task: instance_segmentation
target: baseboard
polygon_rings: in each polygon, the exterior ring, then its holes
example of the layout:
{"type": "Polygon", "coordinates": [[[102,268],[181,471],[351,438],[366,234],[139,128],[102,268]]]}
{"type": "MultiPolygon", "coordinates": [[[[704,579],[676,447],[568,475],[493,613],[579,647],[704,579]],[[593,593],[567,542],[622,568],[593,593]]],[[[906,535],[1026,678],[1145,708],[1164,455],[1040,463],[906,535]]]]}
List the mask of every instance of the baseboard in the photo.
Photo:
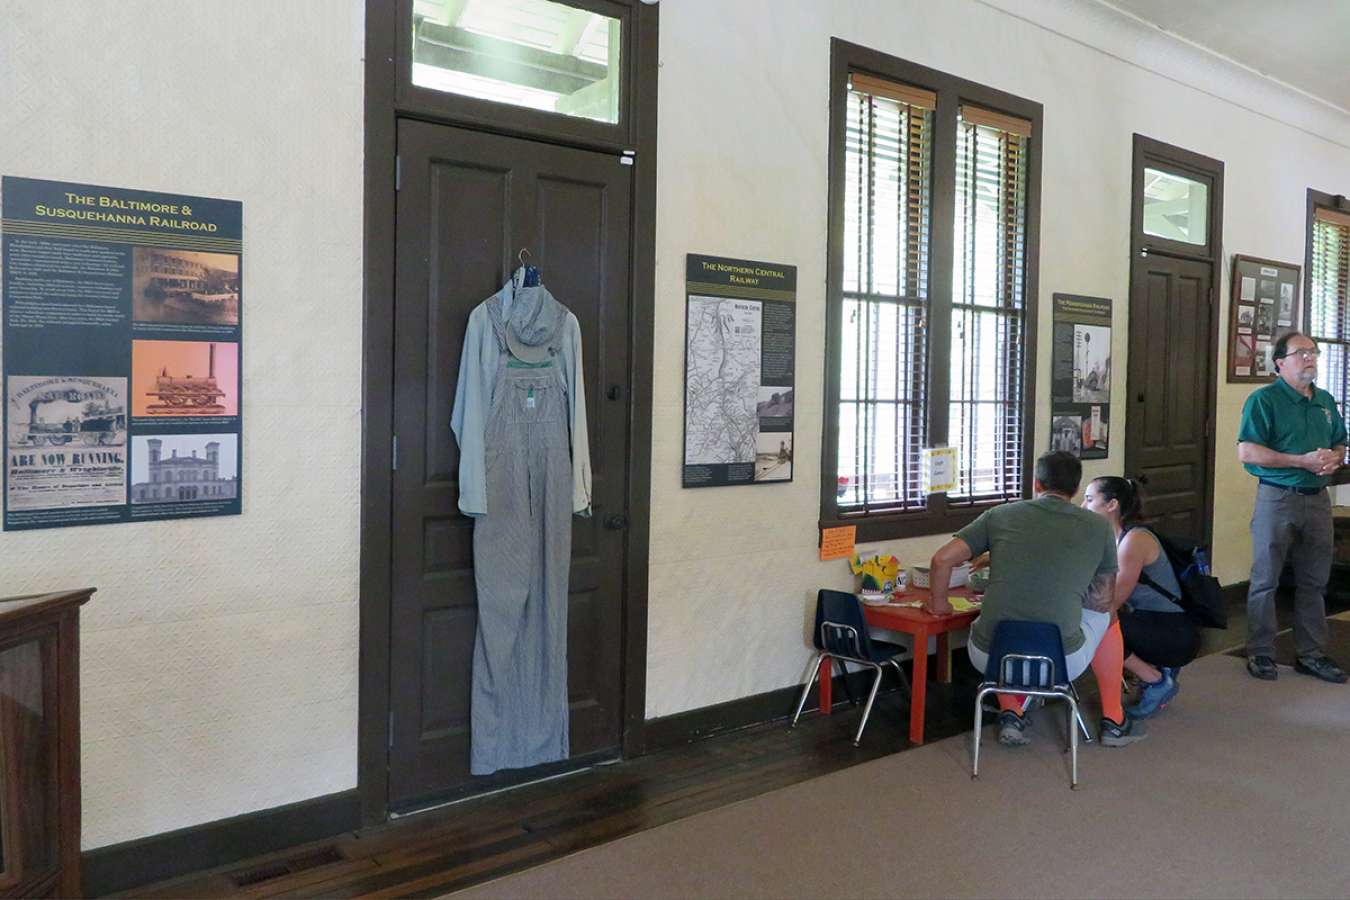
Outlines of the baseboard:
{"type": "MultiPolygon", "coordinates": [[[[643,734],[644,752],[649,753],[680,746],[720,734],[751,726],[788,718],[793,714],[802,686],[797,684],[762,693],[645,721],[643,734]]],[[[848,673],[848,687],[855,697],[865,698],[874,674],[869,670],[848,673]]],[[[849,702],[842,681],[837,675],[834,679],[833,698],[835,705],[849,702]]],[[[804,711],[818,709],[819,702],[817,686],[808,697],[804,711]]],[[[894,674],[884,678],[881,693],[897,690],[894,674]]]]}
{"type": "Polygon", "coordinates": [[[81,861],[83,891],[85,897],[97,897],[244,860],[252,857],[356,829],[360,824],[360,800],[355,789],[83,852],[81,861]]]}

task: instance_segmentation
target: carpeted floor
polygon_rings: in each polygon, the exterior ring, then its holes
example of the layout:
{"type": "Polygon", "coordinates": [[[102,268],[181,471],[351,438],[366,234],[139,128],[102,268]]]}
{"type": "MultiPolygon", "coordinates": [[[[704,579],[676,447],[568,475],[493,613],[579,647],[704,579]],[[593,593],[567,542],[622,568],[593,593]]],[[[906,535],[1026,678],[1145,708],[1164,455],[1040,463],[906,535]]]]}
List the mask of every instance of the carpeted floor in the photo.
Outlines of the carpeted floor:
{"type": "MultiPolygon", "coordinates": [[[[1060,706],[1037,711],[1032,747],[1000,748],[986,727],[979,781],[971,781],[969,734],[871,762],[638,834],[463,892],[456,897],[1028,897],[1350,897],[1350,868],[1344,856],[1350,823],[1350,793],[1345,786],[1346,757],[1350,747],[1350,686],[1327,685],[1283,667],[1278,682],[1262,683],[1247,677],[1242,659],[1215,654],[1186,668],[1180,694],[1167,710],[1149,723],[1150,738],[1127,748],[1110,749],[1094,744],[1080,748],[1080,788],[1070,792],[1060,706]]],[[[1340,637],[1350,623],[1333,624],[1340,637]]]]}

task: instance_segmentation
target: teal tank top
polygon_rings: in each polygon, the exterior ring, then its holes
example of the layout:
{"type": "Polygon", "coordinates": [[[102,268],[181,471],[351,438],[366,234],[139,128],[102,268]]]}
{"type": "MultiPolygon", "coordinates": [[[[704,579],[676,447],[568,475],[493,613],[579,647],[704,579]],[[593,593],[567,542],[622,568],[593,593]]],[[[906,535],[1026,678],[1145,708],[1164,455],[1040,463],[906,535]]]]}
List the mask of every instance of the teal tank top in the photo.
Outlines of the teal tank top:
{"type": "MultiPolygon", "coordinates": [[[[1150,586],[1145,584],[1142,577],[1128,598],[1127,603],[1132,609],[1142,611],[1177,613],[1185,612],[1181,606],[1150,586]]],[[[1153,581],[1175,596],[1180,596],[1181,590],[1167,555],[1158,544],[1159,550],[1157,558],[1141,570],[1153,581]]],[[[1148,527],[1138,526],[1134,530],[1147,532],[1156,540],[1156,536],[1148,527]]]]}

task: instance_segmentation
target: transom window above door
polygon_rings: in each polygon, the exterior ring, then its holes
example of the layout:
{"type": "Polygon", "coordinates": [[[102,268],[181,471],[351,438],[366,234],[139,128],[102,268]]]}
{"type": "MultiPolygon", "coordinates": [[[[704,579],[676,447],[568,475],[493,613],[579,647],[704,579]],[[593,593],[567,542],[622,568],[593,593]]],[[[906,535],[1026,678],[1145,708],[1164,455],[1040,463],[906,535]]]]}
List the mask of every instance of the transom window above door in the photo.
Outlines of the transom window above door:
{"type": "Polygon", "coordinates": [[[607,123],[619,122],[622,29],[620,19],[550,0],[413,0],[411,75],[413,85],[437,91],[607,123]]]}
{"type": "Polygon", "coordinates": [[[1147,166],[1144,171],[1142,207],[1142,226],[1144,234],[1203,247],[1208,241],[1209,186],[1205,182],[1147,166]]]}

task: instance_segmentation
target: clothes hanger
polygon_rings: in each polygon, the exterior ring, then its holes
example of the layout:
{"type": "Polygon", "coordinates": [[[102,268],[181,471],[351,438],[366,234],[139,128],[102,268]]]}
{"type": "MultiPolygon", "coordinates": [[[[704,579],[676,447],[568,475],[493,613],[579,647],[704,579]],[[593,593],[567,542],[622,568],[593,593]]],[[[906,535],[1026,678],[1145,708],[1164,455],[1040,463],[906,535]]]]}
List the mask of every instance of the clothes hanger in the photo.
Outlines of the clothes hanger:
{"type": "Polygon", "coordinates": [[[527,287],[538,286],[540,282],[539,275],[539,271],[537,267],[526,263],[526,258],[531,256],[530,252],[525,248],[521,248],[518,254],[518,260],[523,268],[524,272],[521,287],[527,287]]]}

